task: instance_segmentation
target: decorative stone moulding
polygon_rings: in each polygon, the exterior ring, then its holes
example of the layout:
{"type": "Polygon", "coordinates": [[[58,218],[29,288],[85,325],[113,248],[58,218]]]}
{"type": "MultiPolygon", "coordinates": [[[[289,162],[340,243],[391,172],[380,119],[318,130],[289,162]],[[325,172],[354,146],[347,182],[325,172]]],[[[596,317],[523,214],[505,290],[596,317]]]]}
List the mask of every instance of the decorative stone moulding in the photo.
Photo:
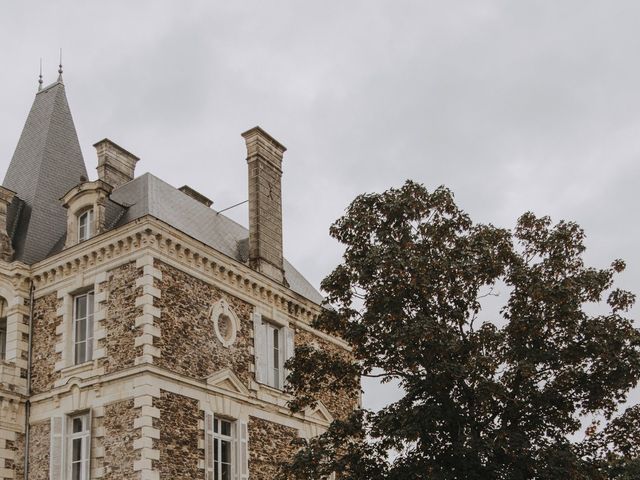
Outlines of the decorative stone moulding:
{"type": "Polygon", "coordinates": [[[240,327],[240,323],[235,312],[231,309],[226,301],[222,299],[212,306],[211,314],[215,335],[225,348],[228,348],[235,343],[238,331],[240,327]]]}

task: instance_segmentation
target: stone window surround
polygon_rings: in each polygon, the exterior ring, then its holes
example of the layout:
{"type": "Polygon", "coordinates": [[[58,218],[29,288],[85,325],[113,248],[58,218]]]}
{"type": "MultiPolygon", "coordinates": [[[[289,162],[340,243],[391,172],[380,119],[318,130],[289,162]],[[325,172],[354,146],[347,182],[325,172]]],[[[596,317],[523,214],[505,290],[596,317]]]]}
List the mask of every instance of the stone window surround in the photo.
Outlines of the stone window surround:
{"type": "MultiPolygon", "coordinates": [[[[252,316],[253,326],[251,334],[255,345],[250,349],[250,353],[256,358],[256,351],[255,347],[256,337],[255,329],[257,324],[266,322],[282,330],[281,338],[283,343],[282,347],[284,351],[283,359],[286,361],[288,357],[287,348],[287,329],[295,330],[293,325],[284,313],[273,307],[267,307],[260,305],[256,305],[252,316]]],[[[259,381],[256,376],[256,362],[254,361],[250,366],[250,371],[254,374],[251,383],[251,390],[263,390],[269,396],[275,395],[281,398],[284,394],[282,388],[277,388],[265,382],[259,381]]],[[[287,373],[283,372],[283,377],[286,378],[287,373]]]]}
{"type": "Polygon", "coordinates": [[[67,231],[65,244],[65,248],[81,243],[101,233],[104,227],[105,219],[105,202],[112,190],[111,186],[100,180],[90,182],[85,182],[75,187],[65,194],[63,198],[63,205],[67,210],[67,231]],[[90,227],[90,233],[88,237],[81,240],[79,237],[79,225],[80,217],[89,210],[93,210],[90,227]]]}
{"type": "Polygon", "coordinates": [[[93,374],[103,374],[99,371],[93,372],[97,367],[99,359],[105,357],[104,349],[98,347],[99,341],[107,336],[102,323],[105,318],[104,303],[106,299],[106,292],[100,292],[100,284],[106,281],[106,272],[102,272],[89,277],[78,276],[74,283],[58,289],[57,294],[58,300],[62,300],[62,304],[56,313],[62,320],[56,329],[57,341],[55,345],[55,351],[60,355],[60,359],[55,363],[55,371],[60,372],[62,377],[54,386],[64,382],[64,378],[72,375],[85,378],[93,374]],[[90,291],[94,291],[94,320],[93,355],[91,360],[78,365],[74,364],[73,325],[74,300],[77,295],[83,294],[90,291]]]}
{"type": "Polygon", "coordinates": [[[73,468],[73,460],[71,456],[73,451],[73,444],[74,440],[81,440],[81,457],[80,461],[81,465],[80,476],[80,480],[89,480],[90,474],[89,467],[90,465],[92,436],[91,427],[91,411],[85,411],[68,414],[64,418],[66,430],[64,432],[64,438],[65,458],[66,464],[64,467],[67,476],[71,473],[73,468]],[[75,419],[81,419],[83,429],[79,432],[73,433],[73,424],[75,419]]]}
{"type": "MultiPolygon", "coordinates": [[[[199,449],[204,450],[204,462],[199,460],[199,468],[205,470],[205,478],[213,480],[214,475],[215,463],[213,458],[209,456],[209,452],[214,448],[209,443],[216,439],[221,442],[226,440],[230,442],[231,472],[230,479],[235,480],[244,480],[248,479],[248,459],[249,455],[248,448],[248,415],[245,415],[243,419],[237,418],[227,415],[216,413],[212,411],[200,408],[200,412],[203,414],[199,420],[199,428],[204,434],[204,440],[199,437],[198,442],[199,449]],[[231,423],[231,430],[230,435],[223,435],[220,430],[220,426],[218,426],[218,433],[214,432],[214,422],[219,422],[224,421],[231,423]]],[[[221,455],[217,456],[221,459],[221,455]]]]}

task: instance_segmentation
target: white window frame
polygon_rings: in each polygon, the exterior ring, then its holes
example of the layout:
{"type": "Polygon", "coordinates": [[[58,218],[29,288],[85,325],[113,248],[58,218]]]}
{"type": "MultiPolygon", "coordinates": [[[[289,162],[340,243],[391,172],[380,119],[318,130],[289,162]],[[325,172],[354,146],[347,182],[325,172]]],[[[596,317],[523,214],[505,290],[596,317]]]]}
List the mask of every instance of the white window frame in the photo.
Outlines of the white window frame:
{"type": "Polygon", "coordinates": [[[228,420],[215,417],[214,422],[213,437],[214,443],[213,447],[214,453],[214,459],[213,463],[214,469],[214,478],[221,480],[234,480],[234,454],[235,438],[234,440],[235,422],[228,420]],[[223,446],[225,443],[228,447],[228,462],[223,462],[222,459],[223,446]],[[229,430],[229,435],[223,435],[222,430],[223,424],[228,426],[229,430]],[[227,464],[227,476],[223,477],[223,466],[227,464]]]}
{"type": "Polygon", "coordinates": [[[269,322],[263,322],[266,329],[267,357],[267,385],[277,389],[283,389],[285,376],[284,375],[284,331],[283,327],[277,325],[269,322]]]}
{"type": "Polygon", "coordinates": [[[77,220],[78,238],[78,242],[82,242],[88,240],[93,236],[94,212],[93,208],[90,208],[78,215],[77,220]],[[83,221],[85,222],[83,225],[83,221]]]}
{"type": "Polygon", "coordinates": [[[249,480],[248,463],[248,427],[246,422],[228,419],[224,417],[220,418],[209,412],[205,412],[205,480],[249,480]],[[222,452],[223,442],[227,443],[229,448],[228,474],[227,478],[222,476],[222,452]],[[229,435],[222,434],[222,423],[229,424],[229,435]]]}
{"type": "Polygon", "coordinates": [[[77,365],[91,361],[93,359],[94,321],[95,306],[94,291],[92,290],[85,293],[73,296],[73,318],[72,322],[73,342],[73,364],[77,365]],[[80,301],[85,301],[85,316],[79,318],[78,305],[80,301]],[[80,355],[79,347],[84,343],[84,355],[80,355]],[[79,330],[84,333],[84,339],[78,339],[78,334],[79,330]],[[84,321],[84,329],[78,328],[78,323],[84,321]]]}
{"type": "Polygon", "coordinates": [[[67,416],[66,435],[65,442],[66,452],[66,473],[65,477],[71,480],[90,480],[91,438],[91,416],[90,412],[83,412],[83,413],[67,416]],[[80,459],[74,460],[73,456],[74,450],[74,442],[79,442],[80,446],[80,459]],[[73,425],[75,420],[80,420],[82,427],[81,431],[73,433],[73,425]],[[78,472],[79,476],[73,477],[73,469],[75,465],[79,465],[80,470],[78,472]]]}

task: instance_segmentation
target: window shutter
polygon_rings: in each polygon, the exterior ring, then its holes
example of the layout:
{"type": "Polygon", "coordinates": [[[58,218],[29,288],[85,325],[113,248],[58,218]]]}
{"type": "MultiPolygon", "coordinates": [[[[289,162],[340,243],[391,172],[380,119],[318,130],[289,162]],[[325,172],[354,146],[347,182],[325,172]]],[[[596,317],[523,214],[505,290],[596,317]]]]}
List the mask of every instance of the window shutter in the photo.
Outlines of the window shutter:
{"type": "Polygon", "coordinates": [[[214,480],[214,437],[213,439],[214,431],[214,415],[209,412],[205,412],[205,420],[204,424],[205,436],[205,480],[214,480]]]}
{"type": "Polygon", "coordinates": [[[239,480],[249,480],[248,461],[248,426],[247,422],[242,421],[238,421],[239,440],[238,443],[238,462],[240,475],[238,476],[239,480]]]}
{"type": "Polygon", "coordinates": [[[90,479],[91,477],[91,473],[92,441],[92,409],[87,414],[87,426],[88,434],[86,446],[87,464],[87,478],[90,479]]]}
{"type": "Polygon", "coordinates": [[[62,480],[63,476],[62,474],[64,447],[64,418],[61,416],[51,417],[50,434],[50,472],[49,474],[50,480],[62,480]]]}
{"type": "MultiPolygon", "coordinates": [[[[285,345],[285,362],[294,356],[295,348],[295,333],[293,328],[289,327],[284,327],[285,345]]],[[[284,375],[285,373],[285,382],[290,372],[286,369],[284,375]]]]}
{"type": "Polygon", "coordinates": [[[268,374],[267,373],[268,368],[267,365],[267,334],[266,327],[262,322],[262,318],[260,314],[253,314],[254,336],[254,345],[255,367],[255,377],[257,382],[262,383],[267,383],[268,374]]]}
{"type": "Polygon", "coordinates": [[[233,480],[240,480],[240,464],[239,460],[240,456],[239,441],[239,435],[240,429],[237,421],[232,424],[232,454],[233,480]]]}

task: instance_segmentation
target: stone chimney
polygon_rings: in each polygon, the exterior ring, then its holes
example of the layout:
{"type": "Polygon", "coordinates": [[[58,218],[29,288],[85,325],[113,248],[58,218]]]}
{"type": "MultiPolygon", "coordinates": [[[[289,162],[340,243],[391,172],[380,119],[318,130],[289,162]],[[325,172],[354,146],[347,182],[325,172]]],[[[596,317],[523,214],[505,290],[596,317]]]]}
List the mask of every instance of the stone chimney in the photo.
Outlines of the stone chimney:
{"type": "Polygon", "coordinates": [[[110,140],[105,138],[93,145],[96,149],[98,158],[98,164],[97,168],[99,179],[116,188],[134,179],[135,166],[139,158],[110,140]]]}
{"type": "Polygon", "coordinates": [[[286,148],[259,127],[255,127],[242,134],[245,140],[247,149],[249,204],[249,266],[280,283],[284,283],[283,262],[281,182],[282,172],[282,159],[286,148]]]}
{"type": "Polygon", "coordinates": [[[8,262],[11,261],[14,253],[10,236],[9,236],[7,220],[9,206],[16,194],[12,191],[4,187],[0,186],[0,259],[8,262]]]}

